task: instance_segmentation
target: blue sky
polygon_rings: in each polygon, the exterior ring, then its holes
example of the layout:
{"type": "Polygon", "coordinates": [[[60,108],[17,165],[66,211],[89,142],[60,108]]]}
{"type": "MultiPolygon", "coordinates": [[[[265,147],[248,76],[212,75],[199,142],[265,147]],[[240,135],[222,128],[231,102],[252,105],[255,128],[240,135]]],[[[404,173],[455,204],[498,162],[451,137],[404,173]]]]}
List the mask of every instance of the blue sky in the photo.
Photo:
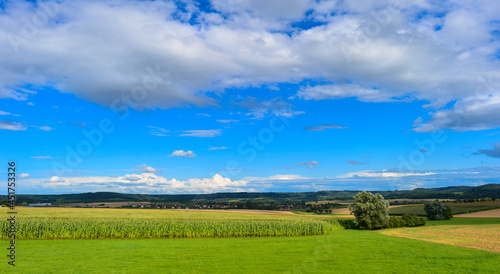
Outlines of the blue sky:
{"type": "Polygon", "coordinates": [[[462,1],[405,3],[398,1],[363,1],[355,5],[343,2],[294,0],[284,6],[280,1],[150,1],[104,1],[98,3],[83,1],[42,2],[0,1],[0,136],[2,161],[17,161],[20,193],[69,193],[93,191],[111,191],[137,193],[206,193],[228,191],[302,191],[357,189],[372,190],[500,183],[500,165],[500,8],[488,1],[462,1]]]}

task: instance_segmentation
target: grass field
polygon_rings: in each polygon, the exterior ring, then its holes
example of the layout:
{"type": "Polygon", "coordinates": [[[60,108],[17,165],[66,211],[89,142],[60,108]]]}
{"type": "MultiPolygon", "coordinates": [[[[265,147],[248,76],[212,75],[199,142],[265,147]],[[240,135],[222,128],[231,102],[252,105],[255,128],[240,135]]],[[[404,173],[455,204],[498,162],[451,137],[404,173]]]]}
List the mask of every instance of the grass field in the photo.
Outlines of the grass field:
{"type": "MultiPolygon", "coordinates": [[[[500,268],[500,253],[383,235],[376,231],[340,230],[327,235],[295,237],[192,239],[114,239],[92,240],[31,240],[19,241],[17,265],[15,269],[17,273],[51,272],[56,273],[140,273],[147,271],[167,273],[336,273],[494,273],[500,268]]],[[[11,269],[6,262],[1,268],[6,272],[11,269]]],[[[6,241],[1,241],[2,246],[6,246],[6,241]]]]}
{"type": "MultiPolygon", "coordinates": [[[[487,210],[493,209],[500,208],[500,202],[477,202],[475,203],[446,203],[446,205],[450,206],[452,210],[453,214],[461,214],[465,213],[482,211],[487,210]]],[[[416,214],[422,216],[426,215],[423,204],[418,205],[412,205],[396,207],[392,207],[390,210],[391,215],[416,214]]]]}
{"type": "MultiPolygon", "coordinates": [[[[324,235],[284,237],[197,238],[109,239],[17,240],[16,267],[7,265],[7,256],[0,268],[0,273],[142,273],[146,271],[166,273],[349,273],[493,273],[500,268],[500,252],[489,251],[452,245],[451,238],[445,244],[426,241],[425,237],[411,239],[382,234],[391,231],[416,235],[411,228],[377,231],[347,230],[324,231],[324,235]]],[[[86,220],[120,223],[128,219],[134,221],[136,225],[157,221],[164,225],[170,222],[198,224],[205,222],[214,222],[225,225],[229,222],[240,222],[244,224],[259,222],[303,223],[308,224],[314,223],[331,224],[335,218],[315,215],[263,214],[254,211],[250,212],[155,210],[131,209],[26,208],[18,208],[20,219],[75,221],[75,226],[86,220]]],[[[466,226],[467,239],[481,235],[494,235],[485,237],[486,242],[494,242],[500,225],[500,219],[455,218],[447,221],[429,221],[425,228],[432,232],[446,233],[450,229],[466,226]]],[[[53,230],[68,231],[63,224],[53,230]]],[[[0,245],[8,248],[8,240],[1,240],[0,245]]],[[[276,231],[276,227],[267,228],[276,231]]],[[[143,226],[144,231],[149,226],[143,226]]]]}

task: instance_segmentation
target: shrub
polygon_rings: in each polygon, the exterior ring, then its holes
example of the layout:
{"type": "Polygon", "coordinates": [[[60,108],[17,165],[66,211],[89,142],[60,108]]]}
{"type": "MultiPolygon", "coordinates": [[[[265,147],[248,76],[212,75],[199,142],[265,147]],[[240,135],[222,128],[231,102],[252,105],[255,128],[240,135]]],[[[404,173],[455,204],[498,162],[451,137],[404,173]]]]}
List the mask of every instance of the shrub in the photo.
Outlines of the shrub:
{"type": "Polygon", "coordinates": [[[425,219],[416,215],[413,215],[405,214],[401,217],[393,216],[391,216],[388,222],[387,228],[410,227],[414,227],[421,226],[425,225],[425,219]]]}
{"type": "Polygon", "coordinates": [[[388,221],[387,229],[388,228],[393,228],[404,227],[405,225],[405,221],[400,217],[395,216],[391,216],[388,221]]]}
{"type": "Polygon", "coordinates": [[[382,195],[377,193],[376,195],[372,193],[363,191],[358,193],[353,197],[355,202],[355,203],[349,206],[352,215],[354,213],[356,224],[360,226],[361,228],[370,230],[383,228],[387,226],[387,223],[389,219],[389,203],[385,201],[382,195]]]}
{"type": "Polygon", "coordinates": [[[359,229],[359,227],[356,223],[354,219],[338,219],[338,223],[343,227],[346,229],[359,229]]]}
{"type": "Polygon", "coordinates": [[[413,227],[422,226],[426,224],[425,219],[414,214],[412,215],[408,214],[404,214],[402,217],[403,221],[404,220],[406,228],[407,227],[413,227]]]}

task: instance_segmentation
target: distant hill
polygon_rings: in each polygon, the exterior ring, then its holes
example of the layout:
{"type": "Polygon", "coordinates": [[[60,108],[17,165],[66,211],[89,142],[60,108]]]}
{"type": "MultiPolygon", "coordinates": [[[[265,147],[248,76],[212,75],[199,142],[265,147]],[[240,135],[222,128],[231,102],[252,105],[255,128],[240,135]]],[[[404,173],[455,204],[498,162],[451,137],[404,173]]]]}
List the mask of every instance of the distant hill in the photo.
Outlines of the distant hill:
{"type": "MultiPolygon", "coordinates": [[[[359,191],[319,191],[317,192],[265,192],[261,193],[253,192],[222,193],[206,194],[159,194],[132,194],[109,192],[103,192],[72,194],[48,195],[17,195],[17,202],[62,204],[67,203],[117,202],[134,201],[167,202],[177,202],[182,203],[204,201],[226,201],[248,199],[283,200],[308,201],[331,200],[350,200],[359,191]]],[[[500,184],[487,184],[475,187],[467,186],[457,186],[437,188],[419,188],[412,190],[382,191],[371,191],[382,194],[387,199],[457,199],[484,198],[488,197],[500,199],[500,184]]],[[[0,199],[7,200],[7,195],[1,195],[0,199]]]]}

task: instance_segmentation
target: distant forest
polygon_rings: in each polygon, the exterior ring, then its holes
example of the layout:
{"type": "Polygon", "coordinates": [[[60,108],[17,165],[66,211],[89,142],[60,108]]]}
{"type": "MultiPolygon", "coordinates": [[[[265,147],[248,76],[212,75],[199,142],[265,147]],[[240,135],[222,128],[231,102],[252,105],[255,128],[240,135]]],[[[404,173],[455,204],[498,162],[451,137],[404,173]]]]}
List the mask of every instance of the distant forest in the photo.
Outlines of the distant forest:
{"type": "MultiPolygon", "coordinates": [[[[148,201],[154,203],[180,203],[185,204],[189,203],[210,202],[225,202],[247,200],[286,201],[300,201],[304,202],[317,201],[340,200],[350,201],[358,191],[319,191],[315,192],[266,192],[260,193],[248,192],[226,193],[202,194],[131,194],[108,192],[50,195],[16,195],[17,203],[50,203],[54,204],[77,203],[114,202],[129,202],[148,201]]],[[[500,184],[487,184],[475,187],[465,186],[457,186],[437,188],[419,188],[411,190],[379,191],[370,191],[374,193],[379,193],[387,199],[468,199],[493,198],[500,199],[500,184]]],[[[6,201],[8,196],[1,194],[0,199],[6,201]]]]}

